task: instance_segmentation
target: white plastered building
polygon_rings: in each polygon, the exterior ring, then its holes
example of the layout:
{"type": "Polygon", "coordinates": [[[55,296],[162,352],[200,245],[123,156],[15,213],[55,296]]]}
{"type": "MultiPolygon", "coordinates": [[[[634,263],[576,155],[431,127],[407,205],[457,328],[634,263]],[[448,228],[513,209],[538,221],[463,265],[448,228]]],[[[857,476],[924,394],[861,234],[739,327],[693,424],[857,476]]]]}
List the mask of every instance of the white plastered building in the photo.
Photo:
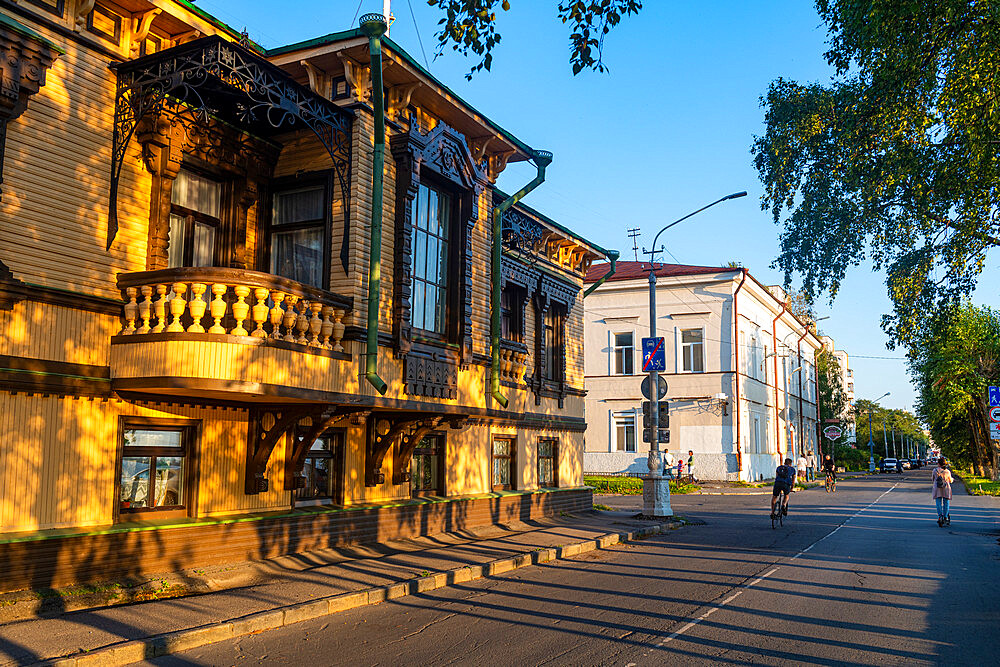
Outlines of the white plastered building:
{"type": "MultiPolygon", "coordinates": [[[[815,354],[823,345],[812,330],[788,311],[786,295],[780,288],[761,285],[746,269],[657,264],[657,335],[665,337],[667,395],[670,406],[670,442],[665,446],[675,457],[694,451],[696,476],[705,479],[750,481],[773,477],[774,469],[789,452],[818,451],[815,354]]],[[[642,442],[641,382],[643,378],[641,339],[649,335],[648,263],[618,262],[616,273],[585,299],[585,373],[587,425],[584,464],[585,473],[645,473],[649,444],[642,442]]],[[[594,264],[585,280],[591,284],[608,272],[608,264],[594,264]]]]}

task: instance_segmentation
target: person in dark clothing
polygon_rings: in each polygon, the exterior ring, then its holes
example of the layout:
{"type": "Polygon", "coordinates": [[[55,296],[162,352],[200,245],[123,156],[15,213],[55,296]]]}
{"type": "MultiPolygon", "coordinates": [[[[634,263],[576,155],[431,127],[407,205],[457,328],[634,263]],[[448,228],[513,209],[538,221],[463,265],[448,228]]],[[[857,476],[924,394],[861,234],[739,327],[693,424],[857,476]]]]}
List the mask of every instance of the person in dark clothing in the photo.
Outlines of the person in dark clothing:
{"type": "Polygon", "coordinates": [[[791,458],[786,458],[783,465],[776,467],[775,479],[772,490],[771,512],[773,514],[782,491],[784,491],[786,499],[782,508],[783,514],[787,515],[788,498],[793,490],[796,477],[796,471],[791,458]]]}

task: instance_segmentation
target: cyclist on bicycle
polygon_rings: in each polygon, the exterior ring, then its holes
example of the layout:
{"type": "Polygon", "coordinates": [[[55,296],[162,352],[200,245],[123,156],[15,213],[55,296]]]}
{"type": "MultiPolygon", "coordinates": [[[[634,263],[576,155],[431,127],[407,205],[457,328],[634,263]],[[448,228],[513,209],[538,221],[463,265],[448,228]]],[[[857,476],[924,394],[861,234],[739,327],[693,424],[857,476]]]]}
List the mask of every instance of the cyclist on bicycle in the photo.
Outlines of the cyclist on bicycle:
{"type": "Polygon", "coordinates": [[[793,490],[796,477],[796,471],[791,458],[786,458],[783,465],[777,467],[772,491],[771,512],[773,513],[783,490],[785,493],[785,501],[782,510],[783,514],[787,516],[788,497],[793,490]]]}
{"type": "Polygon", "coordinates": [[[829,454],[825,455],[822,466],[822,469],[825,475],[832,477],[833,481],[836,481],[835,465],[832,458],[829,454]]]}

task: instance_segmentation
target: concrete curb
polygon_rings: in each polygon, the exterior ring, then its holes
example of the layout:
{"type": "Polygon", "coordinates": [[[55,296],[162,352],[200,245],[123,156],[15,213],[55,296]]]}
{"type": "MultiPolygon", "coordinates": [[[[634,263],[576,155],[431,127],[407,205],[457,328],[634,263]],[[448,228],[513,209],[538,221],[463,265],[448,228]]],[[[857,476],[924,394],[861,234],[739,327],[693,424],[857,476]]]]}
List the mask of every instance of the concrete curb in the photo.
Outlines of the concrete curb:
{"type": "Polygon", "coordinates": [[[524,567],[566,558],[617,544],[641,539],[680,527],[684,522],[669,522],[641,528],[631,532],[607,533],[596,538],[553,548],[541,548],[512,557],[435,573],[403,582],[346,593],[281,607],[221,622],[110,645],[87,653],[46,660],[33,664],[63,667],[107,667],[126,665],[231,639],[275,629],[356,608],[500,574],[524,567]]]}

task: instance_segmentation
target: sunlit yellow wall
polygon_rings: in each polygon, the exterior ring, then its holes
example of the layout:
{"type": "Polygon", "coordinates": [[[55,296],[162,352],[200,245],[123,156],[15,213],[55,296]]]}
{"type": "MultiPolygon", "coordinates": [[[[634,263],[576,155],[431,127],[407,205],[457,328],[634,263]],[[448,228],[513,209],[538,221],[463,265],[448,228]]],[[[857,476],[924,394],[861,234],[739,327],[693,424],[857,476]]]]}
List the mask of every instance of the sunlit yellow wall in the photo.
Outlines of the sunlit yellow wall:
{"type": "Polygon", "coordinates": [[[290,494],[282,490],[283,480],[284,443],[278,444],[267,469],[272,489],[267,493],[249,496],[244,494],[247,412],[242,410],[193,408],[159,404],[151,406],[132,404],[117,400],[0,394],[0,514],[0,532],[108,524],[112,521],[115,465],[117,452],[119,416],[201,419],[198,504],[199,516],[289,508],[290,494]]]}

